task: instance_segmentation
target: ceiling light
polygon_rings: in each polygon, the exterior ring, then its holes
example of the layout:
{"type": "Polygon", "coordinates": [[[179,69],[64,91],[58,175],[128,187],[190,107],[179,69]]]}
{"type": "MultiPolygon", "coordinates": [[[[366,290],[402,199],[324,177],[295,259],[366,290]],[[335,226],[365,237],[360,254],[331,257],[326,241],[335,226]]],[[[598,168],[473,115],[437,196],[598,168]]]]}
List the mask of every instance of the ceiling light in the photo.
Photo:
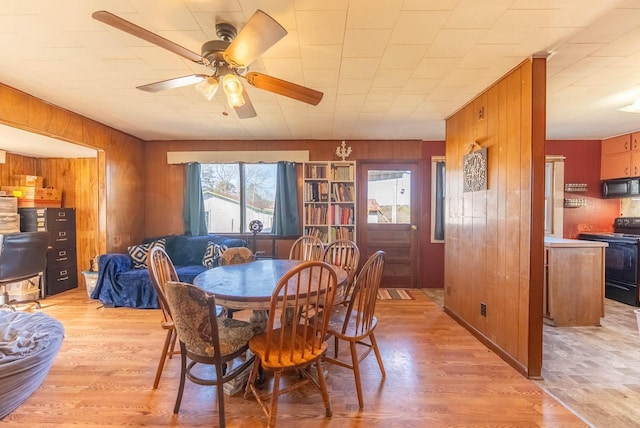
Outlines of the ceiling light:
{"type": "Polygon", "coordinates": [[[239,107],[244,105],[245,101],[242,95],[243,88],[240,81],[235,75],[231,74],[227,74],[223,77],[222,84],[225,93],[227,97],[228,104],[232,107],[239,107]]]}
{"type": "Polygon", "coordinates": [[[618,110],[626,112],[639,113],[640,113],[640,100],[639,100],[625,107],[619,108],[618,110]]]}
{"type": "Polygon", "coordinates": [[[218,79],[214,76],[210,76],[199,83],[195,85],[196,90],[197,90],[201,93],[210,101],[213,97],[217,91],[219,84],[218,79]]]}

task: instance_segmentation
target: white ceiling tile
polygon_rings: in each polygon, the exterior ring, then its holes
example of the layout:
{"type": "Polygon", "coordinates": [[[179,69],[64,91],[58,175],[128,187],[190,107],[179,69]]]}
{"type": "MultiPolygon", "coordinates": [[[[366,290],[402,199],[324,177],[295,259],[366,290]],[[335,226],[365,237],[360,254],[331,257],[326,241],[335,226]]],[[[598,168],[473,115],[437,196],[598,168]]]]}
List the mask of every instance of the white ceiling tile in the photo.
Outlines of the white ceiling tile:
{"type": "Polygon", "coordinates": [[[299,30],[298,29],[300,45],[319,45],[326,44],[330,45],[343,43],[346,16],[346,12],[342,11],[314,11],[310,12],[304,11],[296,13],[299,30]]]}
{"type": "Polygon", "coordinates": [[[450,14],[446,23],[446,28],[491,28],[508,8],[513,0],[495,0],[488,2],[479,2],[475,0],[461,0],[450,14]]]}
{"type": "Polygon", "coordinates": [[[453,10],[456,6],[460,0],[403,0],[402,11],[415,11],[424,10],[428,11],[449,10],[453,10]]]}
{"type": "Polygon", "coordinates": [[[347,28],[353,29],[380,28],[394,28],[395,23],[400,12],[402,2],[395,0],[378,0],[374,1],[366,0],[349,0],[347,28]]]}
{"type": "Polygon", "coordinates": [[[474,46],[479,42],[486,30],[482,29],[442,29],[427,51],[426,56],[431,57],[462,57],[471,51],[474,46]]]}
{"type": "Polygon", "coordinates": [[[340,78],[347,78],[351,79],[360,78],[370,79],[374,77],[378,68],[380,62],[378,59],[366,58],[343,58],[340,70],[340,78]]]}
{"type": "Polygon", "coordinates": [[[393,69],[389,68],[384,70],[379,70],[374,79],[372,84],[372,88],[400,88],[404,87],[411,77],[412,71],[411,69],[393,69]]]}
{"type": "Polygon", "coordinates": [[[445,24],[450,13],[446,11],[426,11],[422,12],[410,11],[404,11],[399,14],[397,22],[393,30],[390,43],[397,44],[431,44],[439,32],[445,24]]]}
{"type": "Polygon", "coordinates": [[[342,50],[342,55],[347,58],[352,57],[370,57],[377,58],[382,56],[386,47],[391,33],[391,29],[347,29],[345,35],[344,46],[342,50]]]}
{"type": "Polygon", "coordinates": [[[372,79],[356,79],[340,78],[338,86],[338,94],[368,94],[371,87],[372,79]]]}
{"type": "Polygon", "coordinates": [[[460,58],[424,58],[412,73],[412,78],[426,78],[430,79],[435,78],[443,78],[457,66],[461,62],[460,58]]]}
{"type": "Polygon", "coordinates": [[[388,45],[379,64],[380,69],[414,69],[420,62],[429,46],[427,45],[388,45]]]}

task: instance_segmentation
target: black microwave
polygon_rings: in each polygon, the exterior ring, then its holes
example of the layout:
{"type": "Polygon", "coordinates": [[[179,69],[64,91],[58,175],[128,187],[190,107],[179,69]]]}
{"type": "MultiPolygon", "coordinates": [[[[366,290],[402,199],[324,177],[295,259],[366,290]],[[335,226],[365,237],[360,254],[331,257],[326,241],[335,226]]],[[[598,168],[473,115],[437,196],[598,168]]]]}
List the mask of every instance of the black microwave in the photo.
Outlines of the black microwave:
{"type": "Polygon", "coordinates": [[[606,198],[620,198],[640,195],[640,178],[625,178],[621,179],[604,180],[602,183],[602,195],[606,198]]]}

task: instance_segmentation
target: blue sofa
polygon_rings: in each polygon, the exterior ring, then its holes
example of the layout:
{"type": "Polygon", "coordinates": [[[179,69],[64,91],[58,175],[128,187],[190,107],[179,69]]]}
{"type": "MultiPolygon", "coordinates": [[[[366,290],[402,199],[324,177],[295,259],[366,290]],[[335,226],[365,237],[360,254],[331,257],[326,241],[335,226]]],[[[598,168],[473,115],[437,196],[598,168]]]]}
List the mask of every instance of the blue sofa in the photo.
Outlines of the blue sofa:
{"type": "MultiPolygon", "coordinates": [[[[157,297],[147,268],[134,268],[133,261],[129,254],[108,253],[100,256],[98,264],[98,277],[95,288],[91,294],[91,298],[100,300],[103,305],[110,307],[120,306],[135,308],[159,308],[157,297]]],[[[246,247],[248,243],[244,239],[229,238],[210,234],[201,236],[172,235],[147,239],[143,243],[164,239],[166,243],[165,249],[175,266],[178,275],[181,281],[192,283],[194,278],[200,273],[207,269],[202,263],[208,242],[229,247],[246,247]]],[[[214,266],[218,264],[216,259],[214,266]]]]}

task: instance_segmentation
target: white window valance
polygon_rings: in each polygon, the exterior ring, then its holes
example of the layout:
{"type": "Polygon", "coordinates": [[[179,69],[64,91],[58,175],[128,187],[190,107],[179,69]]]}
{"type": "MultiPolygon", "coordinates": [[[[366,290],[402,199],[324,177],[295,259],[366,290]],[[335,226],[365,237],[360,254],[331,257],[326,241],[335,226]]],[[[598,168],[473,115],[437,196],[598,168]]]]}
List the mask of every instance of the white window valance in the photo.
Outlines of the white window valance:
{"type": "Polygon", "coordinates": [[[285,151],[263,151],[191,151],[167,152],[167,164],[181,164],[193,162],[204,163],[228,163],[245,162],[250,163],[287,161],[296,163],[309,161],[309,151],[305,150],[285,151]]]}

